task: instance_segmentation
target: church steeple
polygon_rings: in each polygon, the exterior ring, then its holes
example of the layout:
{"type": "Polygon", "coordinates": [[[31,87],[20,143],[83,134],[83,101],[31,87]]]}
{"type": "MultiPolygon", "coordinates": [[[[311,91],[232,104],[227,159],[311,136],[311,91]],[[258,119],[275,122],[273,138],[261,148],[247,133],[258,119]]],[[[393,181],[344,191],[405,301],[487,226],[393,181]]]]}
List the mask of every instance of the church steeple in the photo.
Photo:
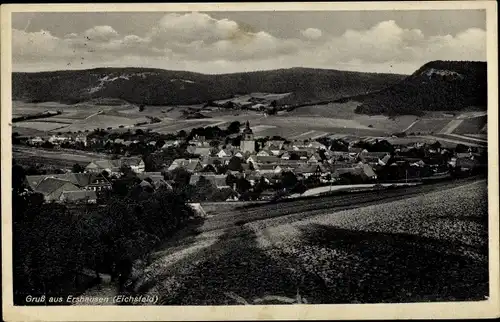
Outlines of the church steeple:
{"type": "Polygon", "coordinates": [[[240,144],[240,149],[241,147],[242,152],[248,152],[253,153],[255,150],[255,143],[252,130],[250,127],[249,121],[247,121],[246,124],[245,129],[241,132],[243,132],[243,137],[240,144]]]}
{"type": "Polygon", "coordinates": [[[246,123],[245,129],[243,131],[244,134],[253,134],[253,132],[250,127],[249,122],[248,120],[246,123]]]}

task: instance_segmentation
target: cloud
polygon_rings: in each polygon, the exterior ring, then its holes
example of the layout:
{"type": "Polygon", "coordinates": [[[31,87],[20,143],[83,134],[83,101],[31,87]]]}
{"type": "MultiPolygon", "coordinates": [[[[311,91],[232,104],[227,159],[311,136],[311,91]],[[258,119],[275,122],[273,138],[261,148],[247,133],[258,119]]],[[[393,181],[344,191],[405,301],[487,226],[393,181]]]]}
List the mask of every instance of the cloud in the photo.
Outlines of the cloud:
{"type": "Polygon", "coordinates": [[[312,28],[308,28],[306,29],[301,31],[301,33],[305,38],[313,40],[319,39],[322,35],[322,31],[320,29],[312,28]]]}
{"type": "Polygon", "coordinates": [[[110,26],[96,26],[92,28],[87,30],[83,33],[83,34],[87,40],[89,40],[101,42],[107,42],[112,40],[118,38],[118,33],[110,26]]]}
{"type": "Polygon", "coordinates": [[[404,29],[391,20],[380,22],[365,30],[347,30],[339,36],[333,36],[313,27],[300,31],[300,38],[285,38],[274,36],[271,31],[257,30],[228,19],[215,19],[205,13],[185,13],[181,14],[168,14],[159,19],[149,31],[142,35],[121,35],[111,26],[98,26],[58,38],[45,29],[33,33],[13,29],[13,63],[14,70],[61,66],[57,69],[108,66],[138,66],[171,69],[183,69],[211,73],[232,72],[248,70],[284,68],[297,66],[382,72],[410,73],[430,60],[486,60],[486,31],[476,28],[468,29],[454,35],[425,35],[420,29],[404,29]]]}

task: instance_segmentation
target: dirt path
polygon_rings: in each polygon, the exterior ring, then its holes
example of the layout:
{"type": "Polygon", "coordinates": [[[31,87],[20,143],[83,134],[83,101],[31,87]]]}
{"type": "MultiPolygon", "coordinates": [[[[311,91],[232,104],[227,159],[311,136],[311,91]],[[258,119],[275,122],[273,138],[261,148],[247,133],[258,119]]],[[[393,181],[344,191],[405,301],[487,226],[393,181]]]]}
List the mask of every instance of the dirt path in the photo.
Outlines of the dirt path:
{"type": "Polygon", "coordinates": [[[451,134],[463,121],[463,119],[456,119],[451,121],[438,133],[443,134],[451,134]]]}

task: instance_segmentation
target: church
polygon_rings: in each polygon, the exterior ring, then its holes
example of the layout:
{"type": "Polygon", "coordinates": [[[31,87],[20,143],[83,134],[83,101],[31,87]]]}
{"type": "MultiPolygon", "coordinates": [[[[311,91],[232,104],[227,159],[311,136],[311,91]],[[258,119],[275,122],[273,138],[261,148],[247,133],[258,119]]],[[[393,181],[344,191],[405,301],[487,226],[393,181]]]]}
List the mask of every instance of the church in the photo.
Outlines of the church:
{"type": "Polygon", "coordinates": [[[254,153],[255,151],[255,142],[252,129],[251,129],[248,121],[247,120],[245,129],[242,131],[243,135],[240,145],[240,149],[243,153],[247,152],[254,153]]]}

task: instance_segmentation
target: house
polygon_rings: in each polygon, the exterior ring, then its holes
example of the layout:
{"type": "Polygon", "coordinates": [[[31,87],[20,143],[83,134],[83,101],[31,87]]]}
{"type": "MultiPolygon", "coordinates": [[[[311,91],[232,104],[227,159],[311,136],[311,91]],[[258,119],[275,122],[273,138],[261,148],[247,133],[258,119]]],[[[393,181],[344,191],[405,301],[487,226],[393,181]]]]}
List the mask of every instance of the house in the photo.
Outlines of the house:
{"type": "Polygon", "coordinates": [[[83,144],[85,146],[87,146],[87,136],[84,134],[79,134],[75,137],[74,141],[77,142],[79,142],[83,144]]]}
{"type": "Polygon", "coordinates": [[[196,135],[193,139],[189,141],[190,146],[191,145],[194,145],[200,147],[209,147],[209,142],[206,142],[205,137],[203,136],[196,135]]]}
{"type": "Polygon", "coordinates": [[[194,153],[196,150],[196,145],[191,145],[193,144],[189,145],[186,148],[186,153],[190,154],[194,154],[194,153]]]}
{"type": "Polygon", "coordinates": [[[65,191],[84,191],[79,188],[74,184],[66,180],[50,177],[45,177],[32,189],[36,192],[43,194],[45,201],[60,201],[61,194],[65,191]]]}
{"type": "Polygon", "coordinates": [[[120,144],[124,145],[125,144],[125,140],[120,138],[118,138],[114,140],[115,145],[116,144],[120,144]]]}
{"type": "Polygon", "coordinates": [[[53,178],[70,182],[79,188],[84,190],[95,191],[108,190],[112,188],[111,182],[104,176],[100,173],[67,173],[63,174],[51,174],[47,175],[27,176],[26,177],[28,184],[34,191],[40,182],[46,178],[53,178]]]}
{"type": "Polygon", "coordinates": [[[219,158],[230,157],[232,156],[232,152],[229,149],[225,148],[227,149],[222,149],[216,154],[219,158]]]}
{"type": "Polygon", "coordinates": [[[299,167],[293,172],[297,175],[300,175],[304,177],[304,178],[308,178],[314,176],[319,177],[323,174],[327,173],[329,171],[328,170],[325,166],[317,164],[306,164],[299,167]]]}
{"type": "Polygon", "coordinates": [[[337,161],[337,160],[341,161],[346,160],[352,160],[354,159],[350,153],[346,151],[327,151],[331,161],[332,160],[337,161]]]}
{"type": "Polygon", "coordinates": [[[199,155],[201,157],[205,157],[210,155],[211,153],[211,148],[209,147],[195,147],[194,151],[191,153],[195,155],[199,155]]]}
{"type": "Polygon", "coordinates": [[[223,174],[222,175],[218,175],[210,173],[197,173],[199,174],[194,174],[191,176],[189,184],[192,185],[196,185],[201,178],[202,177],[209,181],[216,187],[219,189],[227,188],[231,188],[226,182],[227,175],[223,174]]]}
{"type": "Polygon", "coordinates": [[[282,172],[283,170],[284,169],[280,166],[275,164],[270,163],[272,164],[259,164],[255,165],[255,170],[260,173],[273,173],[278,174],[282,172]]]}
{"type": "Polygon", "coordinates": [[[257,156],[268,156],[272,155],[272,152],[265,150],[260,150],[257,154],[257,156]]]}
{"type": "Polygon", "coordinates": [[[267,163],[278,164],[280,160],[278,157],[272,156],[262,156],[252,155],[254,156],[250,156],[247,160],[247,163],[251,162],[255,165],[256,164],[263,164],[267,163]]]}
{"type": "Polygon", "coordinates": [[[392,157],[390,154],[385,155],[381,160],[380,158],[378,164],[382,166],[384,166],[388,164],[392,157]]]}
{"type": "Polygon", "coordinates": [[[320,163],[322,161],[321,156],[317,153],[313,154],[307,161],[307,163],[314,164],[320,163]]]}
{"type": "Polygon", "coordinates": [[[196,172],[200,171],[203,167],[199,159],[177,159],[173,161],[173,163],[169,166],[168,171],[170,171],[174,170],[178,168],[183,168],[188,171],[191,172],[196,172]]]}
{"type": "Polygon", "coordinates": [[[162,149],[166,149],[170,147],[176,147],[180,145],[180,141],[176,140],[167,140],[169,141],[165,141],[164,145],[160,148],[162,149]]]}
{"type": "Polygon", "coordinates": [[[70,140],[70,138],[65,136],[53,135],[48,139],[49,142],[56,145],[70,140]]]}
{"type": "Polygon", "coordinates": [[[377,176],[373,169],[370,165],[366,164],[360,164],[355,167],[343,168],[336,169],[334,175],[336,177],[341,177],[342,175],[349,174],[355,176],[359,176],[363,181],[367,181],[372,180],[377,178],[377,176]]]}
{"type": "Polygon", "coordinates": [[[284,147],[284,142],[286,141],[280,140],[270,140],[266,142],[265,147],[269,150],[282,150],[284,147]]]}
{"type": "Polygon", "coordinates": [[[365,153],[368,152],[367,150],[362,148],[351,146],[348,147],[348,153],[349,151],[350,155],[357,155],[361,153],[365,153]]]}
{"type": "Polygon", "coordinates": [[[43,143],[44,143],[44,141],[41,137],[37,136],[37,137],[32,138],[28,140],[28,143],[32,145],[39,145],[43,143]]]}
{"type": "Polygon", "coordinates": [[[316,149],[320,149],[325,150],[328,148],[323,144],[322,143],[315,141],[313,141],[309,143],[306,147],[316,149]]]}
{"type": "Polygon", "coordinates": [[[128,166],[131,168],[133,172],[137,173],[141,173],[145,171],[145,164],[142,158],[136,157],[129,157],[125,158],[121,158],[119,161],[121,166],[128,166]]]}
{"type": "Polygon", "coordinates": [[[390,154],[386,152],[366,152],[362,151],[358,156],[359,160],[364,163],[369,164],[373,166],[381,164],[381,165],[385,165],[388,161],[390,158],[390,154]],[[382,159],[386,160],[385,163],[382,160],[382,159]],[[389,155],[389,158],[386,158],[387,155],[389,155]]]}
{"type": "Polygon", "coordinates": [[[154,189],[157,189],[161,187],[165,187],[170,190],[172,190],[172,186],[165,180],[163,174],[160,172],[145,172],[137,174],[137,177],[142,180],[145,181],[149,182],[154,189]]]}
{"type": "Polygon", "coordinates": [[[97,160],[90,162],[85,168],[85,172],[96,173],[103,173],[101,172],[106,171],[110,174],[119,174],[120,172],[121,162],[118,160],[97,160]]]}
{"type": "Polygon", "coordinates": [[[455,162],[455,167],[461,170],[462,171],[469,171],[474,169],[478,166],[478,162],[476,160],[469,158],[457,158],[455,162]]]}
{"type": "Polygon", "coordinates": [[[287,151],[282,154],[281,159],[286,160],[295,159],[306,160],[310,157],[308,156],[311,155],[315,152],[313,151],[311,154],[309,151],[305,150],[294,150],[290,151],[287,151]]]}
{"type": "Polygon", "coordinates": [[[85,203],[96,203],[97,201],[97,196],[95,192],[96,191],[78,190],[76,191],[63,191],[60,196],[59,199],[60,202],[85,203]]]}
{"type": "Polygon", "coordinates": [[[216,157],[206,156],[208,157],[203,157],[201,160],[201,165],[204,167],[208,165],[215,165],[213,166],[222,165],[227,165],[229,162],[231,158],[232,157],[220,157],[214,156],[216,157]]]}

